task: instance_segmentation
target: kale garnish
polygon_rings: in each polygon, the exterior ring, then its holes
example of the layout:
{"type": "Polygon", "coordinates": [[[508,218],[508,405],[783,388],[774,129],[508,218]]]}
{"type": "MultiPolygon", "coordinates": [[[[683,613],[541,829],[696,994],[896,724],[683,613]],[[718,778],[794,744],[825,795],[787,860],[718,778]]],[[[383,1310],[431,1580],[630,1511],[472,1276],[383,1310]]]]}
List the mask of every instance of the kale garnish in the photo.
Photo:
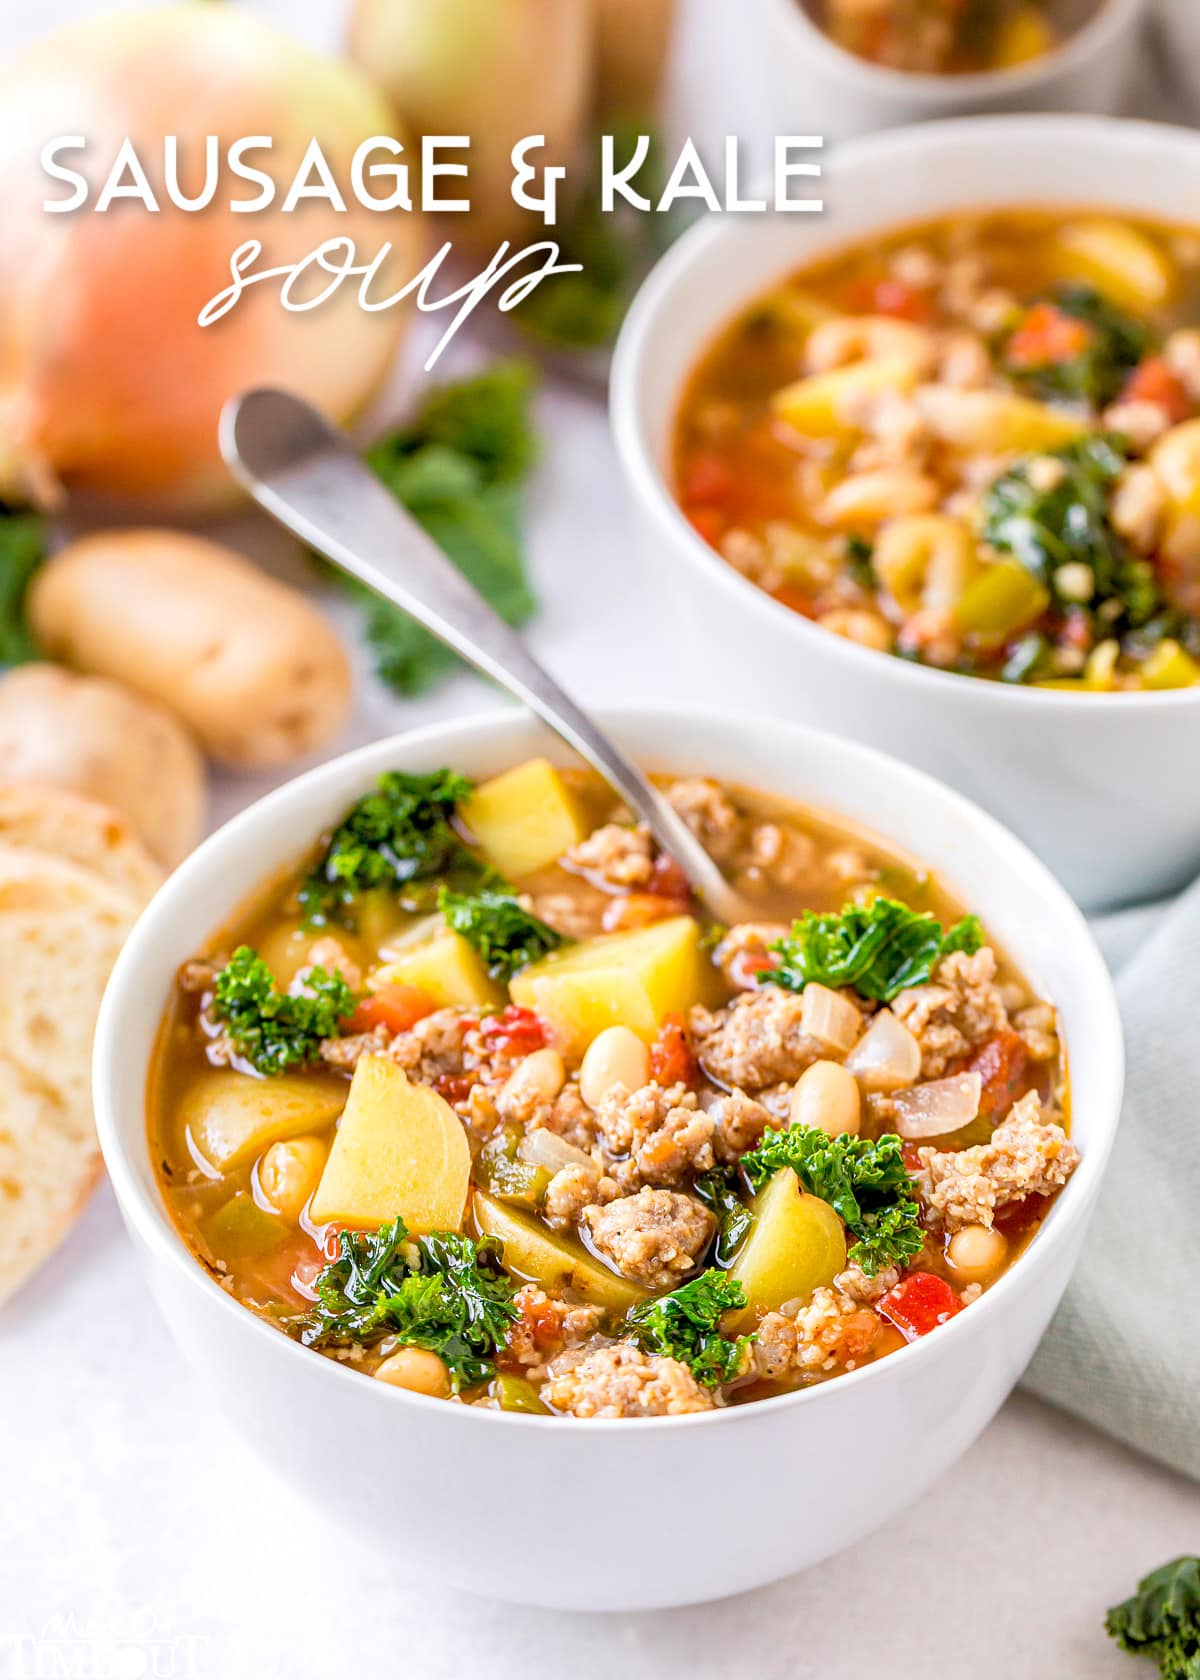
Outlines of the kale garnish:
{"type": "Polygon", "coordinates": [[[719,1333],[719,1321],[728,1310],[744,1308],[748,1301],[741,1284],[722,1271],[709,1270],[672,1292],[648,1301],[631,1310],[626,1321],[636,1343],[644,1352],[673,1358],[687,1365],[701,1385],[714,1389],[743,1373],[751,1337],[726,1338],[719,1333]]]}
{"type": "Polygon", "coordinates": [[[741,1179],[737,1169],[730,1166],[717,1166],[697,1178],[693,1186],[693,1193],[718,1219],[718,1232],[714,1248],[714,1259],[720,1268],[731,1266],[735,1253],[751,1224],[751,1213],[742,1198],[741,1179]]]}
{"type": "Polygon", "coordinates": [[[344,976],[314,966],[305,975],[303,992],[280,992],[268,964],[250,948],[242,945],[216,975],[210,1008],[213,1019],[220,1023],[239,1057],[261,1074],[271,1076],[316,1061],[321,1040],[337,1035],[341,1021],[353,1011],[356,1001],[344,976]]]}
{"type": "Polygon", "coordinates": [[[1075,590],[1064,596],[1060,588],[1060,568],[1081,563],[1091,574],[1092,586],[1087,608],[1108,635],[1145,624],[1161,607],[1160,592],[1151,566],[1133,555],[1111,525],[1110,508],[1113,490],[1126,465],[1126,453],[1119,437],[1089,435],[1040,458],[1060,462],[1061,471],[1048,488],[1039,488],[1032,460],[1021,460],[993,482],[982,500],[981,537],[997,551],[1014,557],[1045,585],[1060,608],[1079,608],[1075,590]]]}
{"type": "Polygon", "coordinates": [[[373,1343],[388,1335],[402,1344],[435,1352],[447,1366],[454,1392],[481,1384],[494,1373],[494,1357],[519,1313],[511,1301],[517,1287],[501,1265],[502,1246],[492,1237],[477,1241],[457,1233],[438,1233],[411,1239],[403,1220],[398,1218],[374,1232],[342,1231],[339,1238],[339,1256],[324,1267],[316,1279],[317,1304],[292,1326],[306,1345],[373,1343]]]}
{"type": "Polygon", "coordinates": [[[852,987],[865,997],[889,1003],[903,988],[927,982],[940,958],[954,951],[975,952],[984,940],[979,919],[968,915],[947,932],[932,914],[917,912],[898,901],[879,896],[868,906],[847,905],[840,913],[824,914],[808,911],[793,924],[791,933],[768,947],[781,958],[777,967],[764,973],[760,979],[799,992],[815,981],[835,989],[852,987]]]}
{"type": "Polygon", "coordinates": [[[1042,399],[1084,402],[1099,411],[1120,395],[1130,376],[1152,346],[1153,336],[1146,324],[1124,312],[1089,285],[1067,283],[1055,289],[1048,300],[1033,306],[1032,314],[1038,311],[1078,324],[1078,347],[1071,353],[1040,358],[1015,353],[1022,344],[1022,329],[1019,325],[1005,348],[1003,358],[1006,374],[1032,394],[1042,399]]]}
{"type": "Polygon", "coordinates": [[[482,959],[489,975],[505,984],[518,972],[567,942],[563,936],[525,908],[511,894],[487,889],[471,894],[455,893],[444,888],[439,892],[438,906],[452,929],[469,943],[482,959]]]}
{"type": "Polygon", "coordinates": [[[857,1240],[848,1253],[869,1277],[890,1266],[905,1264],[921,1252],[924,1239],[919,1221],[920,1209],[903,1156],[901,1138],[889,1133],[876,1140],[846,1134],[832,1139],[820,1129],[793,1125],[778,1131],[767,1131],[756,1148],[742,1157],[741,1166],[757,1191],[783,1168],[792,1168],[804,1189],[830,1204],[857,1240]]]}
{"type": "MultiPolygon", "coordinates": [[[[490,873],[480,858],[468,848],[452,824],[456,807],[472,793],[472,782],[451,770],[443,769],[426,775],[390,771],[381,776],[376,790],[360,799],[335,828],[321,858],[300,889],[300,906],[307,925],[320,925],[345,913],[356,894],[379,888],[404,888],[412,883],[447,877],[463,884],[483,883],[490,873]]],[[[422,895],[412,895],[415,908],[422,895]]]]}

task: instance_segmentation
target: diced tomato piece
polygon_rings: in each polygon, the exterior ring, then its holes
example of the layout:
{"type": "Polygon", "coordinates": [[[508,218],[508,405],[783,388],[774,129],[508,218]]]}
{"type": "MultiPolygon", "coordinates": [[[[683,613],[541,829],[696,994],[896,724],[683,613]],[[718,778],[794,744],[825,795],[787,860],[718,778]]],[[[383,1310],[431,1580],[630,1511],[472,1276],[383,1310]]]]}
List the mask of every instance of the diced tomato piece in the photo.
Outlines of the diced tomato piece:
{"type": "Polygon", "coordinates": [[[685,505],[685,514],[693,528],[704,540],[714,547],[718,545],[725,532],[728,521],[725,514],[719,508],[704,506],[689,506],[685,505]]]}
{"type": "Polygon", "coordinates": [[[627,931],[651,925],[678,915],[683,907],[680,900],[652,893],[627,893],[613,898],[606,907],[602,919],[602,927],[605,932],[627,931]]]}
{"type": "Polygon", "coordinates": [[[920,324],[929,320],[932,313],[931,301],[928,294],[909,284],[893,277],[884,277],[874,285],[869,305],[875,313],[920,324]]]}
{"type": "Polygon", "coordinates": [[[674,1015],[665,1019],[651,1048],[650,1057],[651,1078],[664,1088],[679,1083],[692,1087],[698,1082],[698,1065],[691,1048],[686,1026],[682,1016],[674,1015]]]}
{"type": "Polygon", "coordinates": [[[679,901],[686,904],[690,897],[690,885],[687,875],[675,859],[664,853],[660,853],[655,860],[648,888],[650,893],[679,901]]]}
{"type": "Polygon", "coordinates": [[[902,1279],[879,1303],[879,1311],[891,1321],[909,1341],[921,1338],[963,1310],[963,1301],[947,1281],[931,1273],[915,1272],[902,1279]]]}
{"type": "Polygon", "coordinates": [[[482,1032],[490,1047],[501,1050],[514,1058],[526,1056],[546,1045],[547,1035],[545,1024],[535,1012],[523,1007],[510,1004],[500,1013],[485,1020],[482,1025],[482,1032]]]}
{"type": "Polygon", "coordinates": [[[735,488],[736,481],[730,468],[722,457],[714,453],[692,455],[685,468],[681,490],[682,498],[690,504],[721,505],[728,501],[735,488]]]}
{"type": "Polygon", "coordinates": [[[745,949],[737,953],[729,960],[726,970],[730,982],[739,990],[751,990],[756,987],[760,975],[776,967],[779,959],[767,952],[745,949]]]}
{"type": "Polygon", "coordinates": [[[774,592],[774,598],[794,612],[811,619],[814,615],[814,606],[811,596],[797,588],[785,585],[774,592]]]}
{"type": "Polygon", "coordinates": [[[1142,361],[1132,374],[1123,394],[1125,400],[1149,403],[1161,409],[1173,425],[1189,419],[1194,411],[1193,403],[1184,384],[1162,356],[1151,356],[1142,361]]]}
{"type": "Polygon", "coordinates": [[[418,1021],[434,1012],[437,1006],[428,994],[416,987],[404,985],[392,985],[382,987],[362,1000],[357,1006],[348,1023],[350,1031],[356,1033],[370,1032],[380,1025],[393,1034],[405,1033],[418,1021]]]}
{"type": "Polygon", "coordinates": [[[1029,309],[1020,325],[1009,339],[1005,351],[1005,359],[1011,367],[1019,369],[1036,369],[1071,361],[1084,352],[1092,341],[1093,329],[1086,323],[1070,316],[1053,304],[1042,302],[1029,309]]]}
{"type": "Polygon", "coordinates": [[[910,1140],[902,1141],[901,1152],[903,1161],[906,1171],[910,1176],[914,1176],[922,1171],[922,1163],[919,1156],[920,1144],[910,1140]]]}
{"type": "Polygon", "coordinates": [[[442,1075],[435,1081],[434,1088],[446,1101],[453,1105],[465,1101],[478,1081],[478,1076],[472,1073],[442,1075]]]}
{"type": "Polygon", "coordinates": [[[978,1073],[983,1081],[979,1114],[987,1117],[1005,1111],[1017,1097],[1019,1087],[1029,1063],[1029,1049],[1025,1041],[1016,1032],[1006,1031],[985,1043],[967,1062],[967,1071],[978,1073]]]}
{"type": "Polygon", "coordinates": [[[344,1223],[333,1221],[320,1228],[322,1254],[328,1262],[337,1259],[340,1253],[340,1237],[343,1231],[352,1228],[344,1223]]]}

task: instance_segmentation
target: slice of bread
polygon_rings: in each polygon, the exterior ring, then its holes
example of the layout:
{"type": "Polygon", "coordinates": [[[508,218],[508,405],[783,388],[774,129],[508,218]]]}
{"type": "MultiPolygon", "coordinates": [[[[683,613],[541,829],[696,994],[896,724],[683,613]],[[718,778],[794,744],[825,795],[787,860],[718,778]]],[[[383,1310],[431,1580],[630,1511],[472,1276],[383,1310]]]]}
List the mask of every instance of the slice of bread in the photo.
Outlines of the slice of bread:
{"type": "Polygon", "coordinates": [[[92,1041],[100,999],[110,971],[137,911],[132,901],[91,871],[25,849],[0,847],[0,1090],[0,1302],[10,1295],[59,1244],[98,1178],[102,1167],[93,1122],[90,1085],[92,1041]]]}
{"type": "Polygon", "coordinates": [[[106,805],[63,790],[40,784],[0,783],[0,845],[35,849],[94,871],[129,897],[141,908],[163,880],[163,871],[121,817],[106,805]]]}

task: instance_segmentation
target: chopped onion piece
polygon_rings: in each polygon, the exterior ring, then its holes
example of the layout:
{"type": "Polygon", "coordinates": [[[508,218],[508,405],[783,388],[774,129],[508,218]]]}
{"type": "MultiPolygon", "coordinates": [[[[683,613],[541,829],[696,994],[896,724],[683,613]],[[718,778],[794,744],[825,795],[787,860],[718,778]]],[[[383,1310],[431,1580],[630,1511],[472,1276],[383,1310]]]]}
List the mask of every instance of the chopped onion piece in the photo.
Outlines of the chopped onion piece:
{"type": "Polygon", "coordinates": [[[849,1052],[858,1041],[862,1028],[862,1017],[855,1005],[841,994],[817,982],[806,985],[803,995],[802,1029],[805,1034],[830,1049],[841,1054],[849,1052]]]}
{"type": "Polygon", "coordinates": [[[978,1072],[971,1072],[917,1085],[897,1093],[894,1099],[896,1133],[907,1139],[921,1139],[948,1135],[971,1123],[978,1116],[982,1090],[982,1078],[978,1072]]]}
{"type": "Polygon", "coordinates": [[[593,1167],[592,1159],[585,1151],[571,1144],[546,1127],[536,1127],[523,1137],[517,1149],[518,1158],[527,1163],[556,1173],[564,1168],[580,1166],[593,1167]]]}
{"type": "Polygon", "coordinates": [[[893,1092],[912,1084],[919,1078],[921,1067],[921,1050],[912,1033],[886,1008],[874,1015],[869,1027],[847,1058],[845,1065],[868,1092],[893,1092]]]}

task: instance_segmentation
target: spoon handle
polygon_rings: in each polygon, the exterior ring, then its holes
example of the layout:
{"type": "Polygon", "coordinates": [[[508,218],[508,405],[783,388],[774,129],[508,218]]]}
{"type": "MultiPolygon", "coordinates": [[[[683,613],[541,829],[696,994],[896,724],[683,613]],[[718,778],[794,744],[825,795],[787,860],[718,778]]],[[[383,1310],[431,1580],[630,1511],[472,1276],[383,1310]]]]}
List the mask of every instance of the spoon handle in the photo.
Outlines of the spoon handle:
{"type": "Polygon", "coordinates": [[[717,917],[730,922],[745,918],[740,898],[673,807],[530,654],[526,646],[367,467],[344,434],[304,400],[281,390],[253,390],[227,404],[221,419],[221,448],[232,473],[271,516],[348,574],[410,615],[449,647],[532,709],[595,769],[649,827],[660,847],[680,863],[695,890],[717,917]]]}

